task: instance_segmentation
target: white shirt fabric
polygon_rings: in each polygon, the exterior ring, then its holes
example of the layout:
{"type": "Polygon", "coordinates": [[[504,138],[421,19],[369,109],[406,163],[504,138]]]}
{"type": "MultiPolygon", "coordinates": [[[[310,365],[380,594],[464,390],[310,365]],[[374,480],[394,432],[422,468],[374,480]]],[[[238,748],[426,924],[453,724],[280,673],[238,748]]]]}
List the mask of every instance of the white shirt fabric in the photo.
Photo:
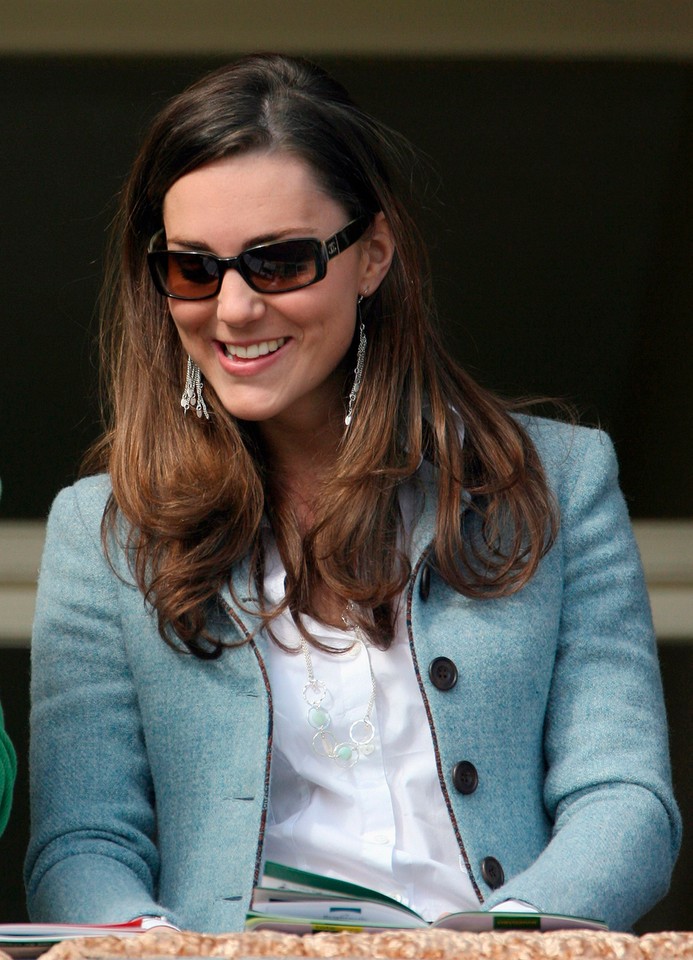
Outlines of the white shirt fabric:
{"type": "MultiPolygon", "coordinates": [[[[387,651],[356,641],[352,631],[341,630],[304,618],[310,634],[333,647],[349,651],[333,655],[309,647],[315,678],[324,682],[328,692],[323,705],[331,716],[330,731],[337,742],[349,740],[349,727],[365,715],[371,693],[371,668],[375,677],[376,693],[371,718],[375,731],[371,752],[347,769],[312,749],[316,731],[307,720],[308,707],[302,692],[309,677],[297,630],[288,611],[273,622],[274,635],[297,653],[288,654],[269,639],[263,648],[273,696],[274,728],[269,808],[264,845],[264,858],[357,883],[386,893],[409,905],[427,920],[435,920],[442,912],[479,909],[479,902],[464,866],[438,781],[433,744],[414,669],[403,614],[400,609],[395,640],[387,651]]],[[[275,548],[266,557],[265,594],[272,604],[284,596],[284,571],[275,548]]]]}

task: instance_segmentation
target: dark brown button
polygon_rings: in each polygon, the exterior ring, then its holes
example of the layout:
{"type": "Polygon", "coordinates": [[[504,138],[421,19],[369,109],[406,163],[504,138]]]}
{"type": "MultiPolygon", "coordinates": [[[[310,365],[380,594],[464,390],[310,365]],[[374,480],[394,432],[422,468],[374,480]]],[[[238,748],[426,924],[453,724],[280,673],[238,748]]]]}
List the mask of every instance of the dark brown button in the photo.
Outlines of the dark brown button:
{"type": "Polygon", "coordinates": [[[428,599],[430,591],[430,582],[431,576],[429,563],[425,563],[422,569],[419,587],[420,598],[425,602],[428,599]]]}
{"type": "Polygon", "coordinates": [[[437,657],[429,664],[429,677],[436,688],[442,691],[447,691],[454,687],[458,679],[458,672],[456,666],[453,661],[446,657],[437,657]]]}
{"type": "Polygon", "coordinates": [[[494,857],[489,856],[483,859],[481,863],[481,871],[483,879],[491,889],[496,889],[503,885],[504,881],[504,871],[499,861],[494,857]]]}
{"type": "Polygon", "coordinates": [[[459,761],[454,767],[452,775],[454,785],[457,791],[464,795],[472,794],[477,788],[478,784],[478,774],[474,765],[469,761],[459,761]]]}

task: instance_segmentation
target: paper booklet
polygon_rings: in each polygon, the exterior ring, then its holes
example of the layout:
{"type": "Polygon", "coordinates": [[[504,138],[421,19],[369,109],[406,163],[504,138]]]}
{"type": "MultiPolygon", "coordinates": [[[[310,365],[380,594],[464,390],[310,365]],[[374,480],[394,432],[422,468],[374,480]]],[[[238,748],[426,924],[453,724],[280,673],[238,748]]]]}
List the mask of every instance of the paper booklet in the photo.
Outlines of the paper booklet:
{"type": "Polygon", "coordinates": [[[409,907],[390,897],[366,887],[266,861],[261,885],[255,888],[245,926],[247,930],[272,930],[300,934],[321,931],[374,931],[401,928],[433,928],[477,932],[505,930],[525,930],[544,931],[579,928],[597,930],[608,930],[606,924],[596,920],[576,917],[537,913],[466,911],[448,914],[431,924],[409,907]]]}
{"type": "Polygon", "coordinates": [[[38,923],[0,924],[0,950],[14,957],[36,957],[48,950],[50,946],[61,941],[80,937],[119,936],[123,937],[132,936],[145,932],[153,926],[171,925],[161,917],[140,917],[124,923],[98,925],[96,924],[38,923]]]}

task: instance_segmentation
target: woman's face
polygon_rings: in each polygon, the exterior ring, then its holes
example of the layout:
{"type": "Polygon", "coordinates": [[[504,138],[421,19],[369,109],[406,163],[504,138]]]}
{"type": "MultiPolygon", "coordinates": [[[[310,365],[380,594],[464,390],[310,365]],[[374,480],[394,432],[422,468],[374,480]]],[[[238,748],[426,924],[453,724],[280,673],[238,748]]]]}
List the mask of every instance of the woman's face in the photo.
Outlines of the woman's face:
{"type": "MultiPolygon", "coordinates": [[[[169,300],[171,314],[186,352],[192,357],[228,412],[241,419],[261,422],[276,421],[310,429],[340,407],[344,374],[337,371],[354,337],[358,294],[373,292],[387,271],[392,253],[389,231],[382,215],[377,215],[375,228],[367,231],[365,237],[329,261],[326,278],[310,286],[278,295],[254,292],[236,270],[227,270],[217,298],[199,301],[169,300]]],[[[344,227],[350,219],[345,210],[321,189],[309,165],[287,153],[250,153],[218,160],[195,170],[176,181],[165,196],[163,216],[168,248],[204,250],[223,258],[235,256],[252,246],[281,239],[311,237],[325,240],[344,227]]]]}

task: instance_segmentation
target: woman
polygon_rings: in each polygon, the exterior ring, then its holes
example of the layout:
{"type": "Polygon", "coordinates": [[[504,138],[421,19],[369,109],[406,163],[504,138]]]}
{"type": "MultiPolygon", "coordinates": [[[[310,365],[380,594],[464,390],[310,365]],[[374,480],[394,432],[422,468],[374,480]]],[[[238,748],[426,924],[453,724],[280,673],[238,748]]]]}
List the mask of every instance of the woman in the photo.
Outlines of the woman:
{"type": "Polygon", "coordinates": [[[205,78],[171,102],[154,121],[123,195],[104,353],[110,374],[112,422],[88,463],[93,475],[60,494],[51,513],[38,597],[33,654],[33,835],[26,866],[30,909],[35,920],[109,921],[159,914],[184,927],[213,931],[241,929],[263,857],[377,887],[404,899],[429,920],[450,909],[488,909],[520,901],[530,909],[603,918],[614,928],[626,928],[665,893],[679,842],[679,820],[671,791],[661,687],[644,583],[608,439],[601,433],[522,416],[480,387],[451,360],[436,331],[424,255],[396,169],[407,171],[407,155],[398,138],[359,110],[340,86],[310,63],[270,55],[251,57],[205,78]]]}

